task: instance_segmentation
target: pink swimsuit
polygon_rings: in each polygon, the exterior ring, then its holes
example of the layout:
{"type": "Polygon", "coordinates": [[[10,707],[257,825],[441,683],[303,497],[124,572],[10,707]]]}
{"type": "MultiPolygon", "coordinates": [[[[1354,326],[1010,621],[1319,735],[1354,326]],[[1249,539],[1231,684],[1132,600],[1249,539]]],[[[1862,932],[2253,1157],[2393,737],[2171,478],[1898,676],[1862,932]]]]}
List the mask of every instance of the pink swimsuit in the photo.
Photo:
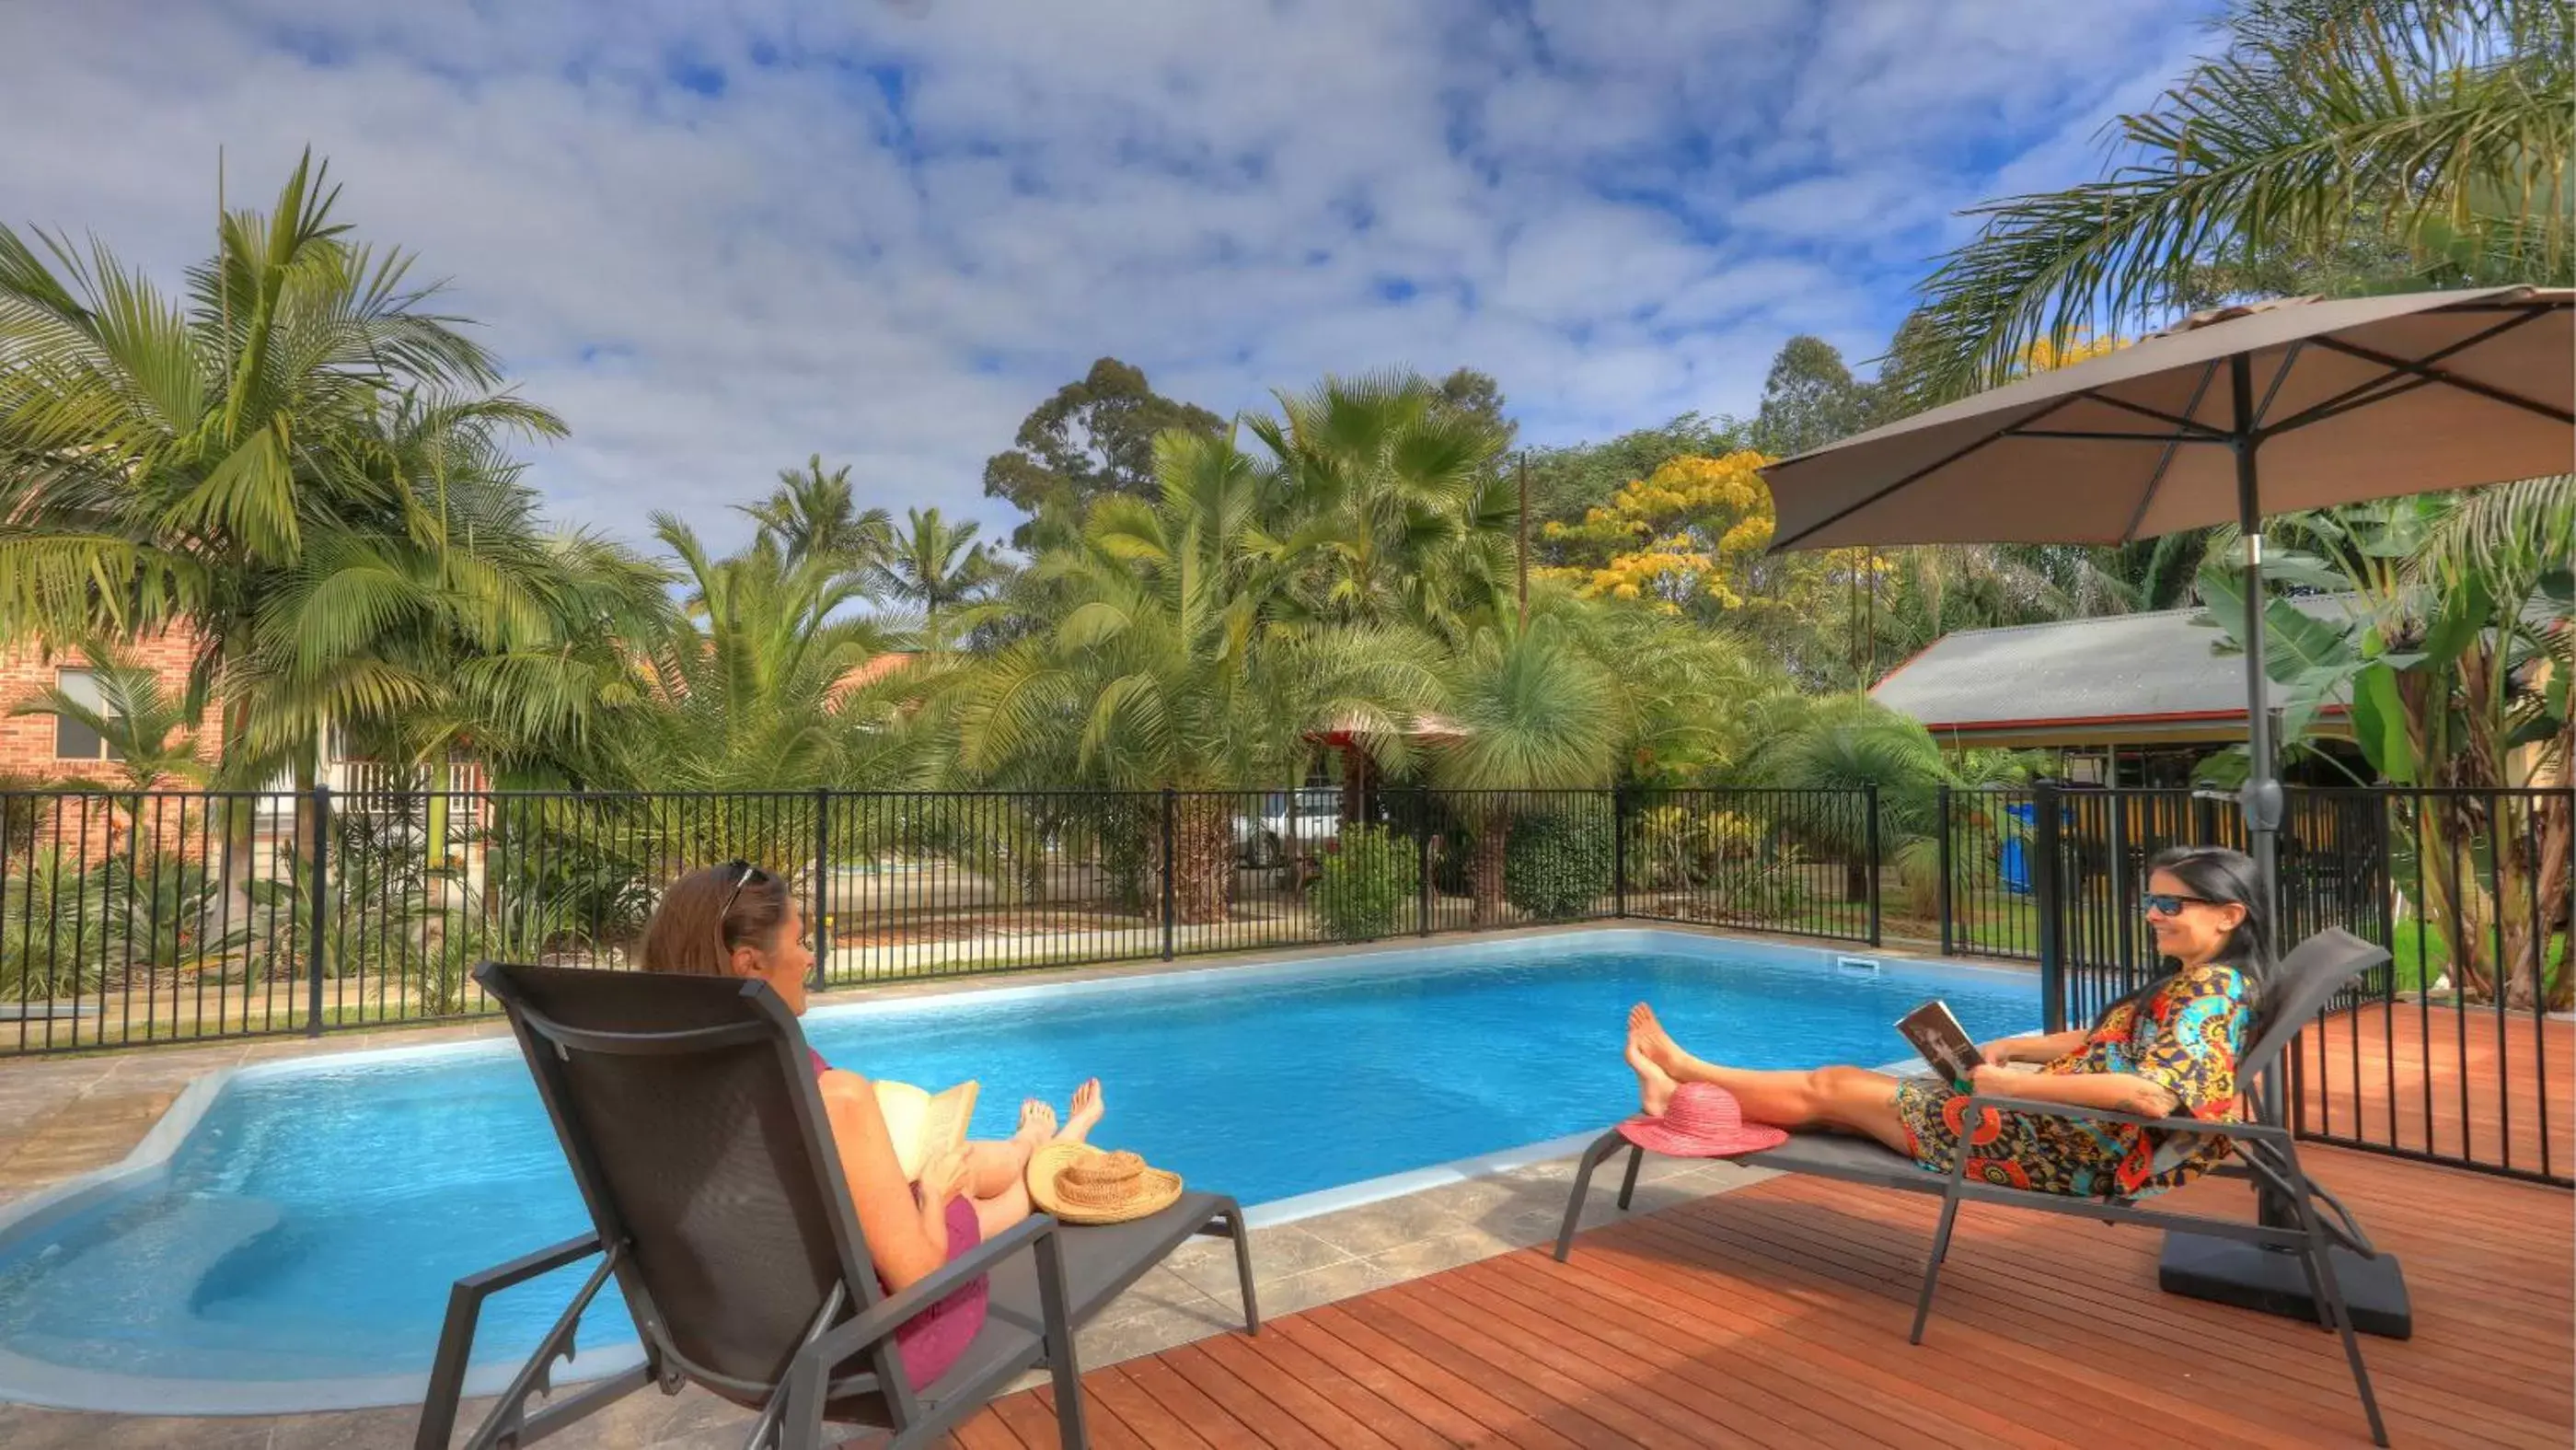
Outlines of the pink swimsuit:
{"type": "MultiPolygon", "coordinates": [[[[897,1328],[894,1339],[906,1374],[917,1391],[945,1374],[964,1353],[985,1323],[989,1298],[988,1278],[980,1275],[897,1328]]],[[[944,1212],[948,1238],[948,1258],[951,1262],[981,1244],[980,1224],[972,1201],[962,1195],[949,1201],[944,1212]]],[[[831,1070],[824,1058],[808,1049],[816,1076],[831,1070]]],[[[892,1292],[879,1274],[880,1289],[892,1292]]]]}

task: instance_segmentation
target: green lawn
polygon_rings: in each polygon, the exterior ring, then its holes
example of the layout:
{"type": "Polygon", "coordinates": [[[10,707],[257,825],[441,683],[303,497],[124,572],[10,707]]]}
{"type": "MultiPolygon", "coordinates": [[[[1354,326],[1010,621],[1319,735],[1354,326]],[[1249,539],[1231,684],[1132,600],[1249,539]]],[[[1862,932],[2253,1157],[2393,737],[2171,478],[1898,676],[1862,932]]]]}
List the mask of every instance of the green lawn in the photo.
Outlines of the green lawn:
{"type": "MultiPolygon", "coordinates": [[[[2428,926],[2419,935],[2416,921],[2401,921],[2392,944],[2398,992],[2427,991],[2431,982],[2445,974],[2450,960],[2448,947],[2439,934],[2428,926]]],[[[2565,968],[2568,946],[2566,935],[2562,934],[2551,939],[2545,957],[2544,982],[2554,988],[2565,968]]]]}

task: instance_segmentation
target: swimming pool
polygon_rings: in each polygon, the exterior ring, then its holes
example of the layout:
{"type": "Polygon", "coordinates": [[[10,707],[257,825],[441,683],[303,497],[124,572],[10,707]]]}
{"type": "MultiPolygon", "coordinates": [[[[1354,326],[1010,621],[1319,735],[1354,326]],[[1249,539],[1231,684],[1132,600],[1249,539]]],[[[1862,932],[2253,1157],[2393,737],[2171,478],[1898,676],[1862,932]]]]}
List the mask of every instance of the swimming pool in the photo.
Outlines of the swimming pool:
{"type": "MultiPolygon", "coordinates": [[[[1836,952],[1618,929],[816,1008],[805,1021],[810,1042],[837,1064],[927,1085],[980,1078],[979,1134],[1006,1135],[1023,1095],[1062,1100],[1084,1074],[1103,1077],[1110,1111],[1094,1141],[1140,1153],[1279,1219],[1405,1188],[1417,1171],[1587,1132],[1634,1108],[1634,1080],[1618,1058],[1625,1007],[1647,998],[1694,1051],[1754,1067],[1890,1061],[1905,1052],[1891,1022],[1928,996],[1944,996],[1979,1038],[2034,1028],[2038,992],[2026,973],[1886,961],[1877,971],[1836,965],[1836,952]]],[[[525,1070],[505,1039],[257,1064],[195,1089],[157,1133],[167,1160],[78,1188],[0,1228],[0,1398],[91,1409],[253,1413],[418,1400],[450,1283],[462,1274],[577,1233],[586,1224],[525,1070]]],[[[498,1297],[486,1307],[477,1380],[507,1377],[576,1281],[562,1275],[498,1297]]],[[[594,1308],[575,1377],[633,1363],[621,1309],[594,1308]]]]}

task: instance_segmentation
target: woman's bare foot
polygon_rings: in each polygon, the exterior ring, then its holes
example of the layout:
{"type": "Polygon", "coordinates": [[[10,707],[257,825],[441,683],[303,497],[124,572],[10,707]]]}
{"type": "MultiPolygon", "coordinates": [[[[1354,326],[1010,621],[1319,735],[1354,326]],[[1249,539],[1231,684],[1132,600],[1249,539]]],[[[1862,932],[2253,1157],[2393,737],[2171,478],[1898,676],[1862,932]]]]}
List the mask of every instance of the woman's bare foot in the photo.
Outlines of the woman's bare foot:
{"type": "Polygon", "coordinates": [[[1649,1005],[1640,1001],[1632,1007],[1628,1017],[1629,1042],[1632,1050],[1638,1053],[1668,1076],[1673,1072],[1676,1063],[1685,1056],[1664,1028],[1649,1005]]]}
{"type": "Polygon", "coordinates": [[[1623,1057],[1639,1079],[1641,1108],[1648,1116],[1660,1116],[1676,1090],[1677,1083],[1646,1054],[1637,1036],[1632,1032],[1623,1057]]]}
{"type": "Polygon", "coordinates": [[[1098,1078],[1091,1078],[1084,1081],[1075,1091],[1070,1102],[1070,1114],[1064,1126],[1054,1137],[1055,1142],[1074,1143],[1086,1142],[1089,1133],[1102,1119],[1105,1113],[1105,1102],[1098,1078]]]}
{"type": "Polygon", "coordinates": [[[1043,1100],[1034,1097],[1024,1100],[1017,1130],[1012,1137],[1014,1142],[1030,1153],[1053,1138],[1057,1129],[1057,1120],[1053,1108],[1043,1100]]]}

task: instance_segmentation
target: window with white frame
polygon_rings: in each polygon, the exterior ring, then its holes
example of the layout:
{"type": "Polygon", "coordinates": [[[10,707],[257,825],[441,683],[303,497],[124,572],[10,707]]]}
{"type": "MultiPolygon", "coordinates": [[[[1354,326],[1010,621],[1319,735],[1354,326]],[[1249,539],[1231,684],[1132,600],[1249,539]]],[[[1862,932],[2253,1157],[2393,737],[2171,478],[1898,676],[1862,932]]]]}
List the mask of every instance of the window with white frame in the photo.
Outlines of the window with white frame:
{"type": "MultiPolygon", "coordinates": [[[[55,755],[57,759],[90,761],[119,760],[124,757],[120,748],[103,737],[86,722],[69,714],[56,714],[55,755]]],[[[65,696],[88,707],[93,712],[105,717],[107,706],[92,670],[67,668],[58,671],[57,686],[65,696]]]]}

